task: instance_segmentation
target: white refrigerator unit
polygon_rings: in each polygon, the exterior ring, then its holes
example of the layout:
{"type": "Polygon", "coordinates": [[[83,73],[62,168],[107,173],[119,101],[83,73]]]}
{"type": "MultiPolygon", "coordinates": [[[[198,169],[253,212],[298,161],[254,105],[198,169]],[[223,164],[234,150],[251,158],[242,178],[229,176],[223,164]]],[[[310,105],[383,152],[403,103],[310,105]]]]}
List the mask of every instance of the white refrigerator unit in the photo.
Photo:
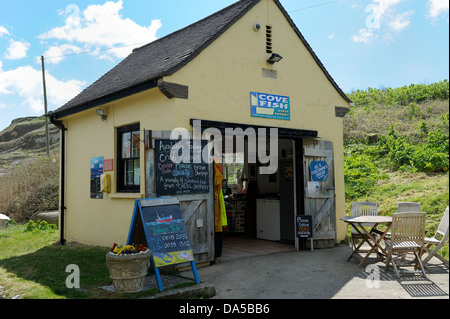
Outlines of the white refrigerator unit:
{"type": "Polygon", "coordinates": [[[280,201],[275,199],[257,199],[257,238],[273,241],[280,241],[280,201]]]}

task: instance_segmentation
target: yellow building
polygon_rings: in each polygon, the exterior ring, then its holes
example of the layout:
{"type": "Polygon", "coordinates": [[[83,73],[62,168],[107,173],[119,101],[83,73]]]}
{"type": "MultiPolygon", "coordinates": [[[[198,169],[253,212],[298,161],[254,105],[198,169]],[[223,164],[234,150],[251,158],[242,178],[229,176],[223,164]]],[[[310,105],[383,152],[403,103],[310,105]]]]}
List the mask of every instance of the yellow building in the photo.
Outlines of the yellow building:
{"type": "Polygon", "coordinates": [[[344,192],[343,118],[351,102],[334,81],[278,0],[242,0],[196,23],[133,51],[127,58],[65,105],[49,114],[50,120],[61,128],[61,156],[62,160],[60,218],[61,241],[107,246],[126,242],[135,200],[168,195],[179,199],[196,261],[212,261],[221,229],[225,237],[231,234],[289,243],[301,249],[308,248],[309,241],[297,240],[295,222],[297,214],[313,216],[314,248],[332,247],[345,237],[346,227],[337,221],[345,215],[344,192]],[[172,129],[183,128],[192,133],[194,124],[200,129],[199,134],[206,138],[206,132],[224,133],[231,131],[240,138],[239,129],[248,134],[265,128],[266,135],[247,138],[242,149],[236,143],[221,159],[237,159],[237,163],[223,163],[222,170],[228,185],[224,187],[228,218],[228,226],[215,231],[214,205],[213,164],[208,164],[203,176],[181,175],[194,165],[181,166],[178,171],[167,171],[162,158],[162,146],[167,145],[172,129]],[[263,145],[277,157],[269,165],[277,169],[269,175],[262,173],[268,160],[257,154],[263,145]],[[269,128],[277,128],[277,136],[256,148],[255,143],[270,133],[269,128]],[[101,178],[108,184],[105,175],[110,176],[110,189],[100,187],[101,178]]]}

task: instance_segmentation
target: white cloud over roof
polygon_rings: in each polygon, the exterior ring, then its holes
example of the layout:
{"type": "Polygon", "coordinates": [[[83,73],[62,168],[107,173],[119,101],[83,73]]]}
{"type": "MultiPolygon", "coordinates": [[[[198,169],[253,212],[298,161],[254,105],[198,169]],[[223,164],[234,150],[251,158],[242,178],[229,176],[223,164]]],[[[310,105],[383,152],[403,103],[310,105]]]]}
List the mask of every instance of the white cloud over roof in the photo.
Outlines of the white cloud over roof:
{"type": "MultiPolygon", "coordinates": [[[[160,29],[162,25],[160,20],[152,20],[150,26],[142,26],[128,18],[124,18],[120,13],[123,8],[123,2],[120,0],[116,2],[107,2],[102,5],[90,5],[83,11],[79,11],[78,7],[70,8],[70,12],[65,21],[65,25],[60,27],[56,27],[38,36],[42,40],[54,39],[62,41],[69,42],[70,46],[66,43],[50,48],[52,54],[56,54],[60,56],[66,54],[90,51],[92,54],[97,55],[101,58],[109,58],[105,55],[111,54],[118,58],[124,58],[129,55],[137,44],[149,43],[157,39],[156,33],[160,29]],[[104,50],[108,50],[108,53],[100,55],[104,50]]],[[[53,63],[61,62],[62,56],[59,60],[53,61],[53,63]]]]}

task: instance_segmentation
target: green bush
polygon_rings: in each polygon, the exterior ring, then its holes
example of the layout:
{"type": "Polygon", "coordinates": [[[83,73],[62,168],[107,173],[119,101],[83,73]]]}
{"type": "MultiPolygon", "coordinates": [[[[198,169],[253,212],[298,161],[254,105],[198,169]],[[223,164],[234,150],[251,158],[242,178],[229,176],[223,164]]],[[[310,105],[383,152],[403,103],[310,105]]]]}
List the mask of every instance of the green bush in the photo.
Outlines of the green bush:
{"type": "Polygon", "coordinates": [[[344,163],[345,185],[345,190],[346,198],[350,199],[360,197],[366,195],[375,185],[378,180],[388,178],[387,174],[382,172],[377,165],[373,158],[366,154],[355,151],[356,154],[346,156],[344,163]]]}
{"type": "Polygon", "coordinates": [[[24,160],[11,171],[7,174],[0,176],[0,213],[4,214],[20,223],[28,221],[33,214],[39,211],[50,211],[58,209],[59,191],[59,162],[57,153],[50,157],[45,156],[37,158],[24,160]]]}
{"type": "Polygon", "coordinates": [[[390,169],[403,171],[432,173],[445,172],[449,170],[449,134],[445,127],[448,127],[449,118],[449,114],[447,113],[441,117],[442,123],[435,131],[428,132],[426,123],[422,123],[419,128],[417,134],[419,136],[426,136],[424,143],[411,143],[407,137],[399,135],[392,126],[387,136],[381,136],[378,141],[376,148],[380,156],[386,156],[388,163],[390,169]]]}
{"type": "Polygon", "coordinates": [[[26,225],[24,232],[42,231],[53,230],[57,230],[57,226],[53,224],[49,224],[48,222],[44,221],[39,221],[39,220],[36,222],[32,220],[30,220],[26,225]]]}

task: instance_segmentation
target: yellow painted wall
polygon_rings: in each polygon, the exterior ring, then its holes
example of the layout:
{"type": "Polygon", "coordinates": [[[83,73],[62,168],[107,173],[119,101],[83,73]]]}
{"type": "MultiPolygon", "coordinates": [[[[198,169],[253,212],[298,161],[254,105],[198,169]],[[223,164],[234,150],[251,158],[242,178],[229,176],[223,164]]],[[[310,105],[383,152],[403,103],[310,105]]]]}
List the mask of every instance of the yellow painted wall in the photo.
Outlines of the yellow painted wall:
{"type": "MultiPolygon", "coordinates": [[[[343,130],[342,119],[335,117],[335,106],[349,106],[333,87],[272,0],[263,0],[190,63],[173,75],[163,80],[189,86],[189,99],[168,99],[156,88],[103,106],[107,113],[107,120],[102,122],[93,109],[70,116],[62,121],[67,129],[66,218],[65,235],[67,242],[79,242],[92,245],[111,246],[115,242],[122,243],[126,241],[135,199],[144,196],[144,154],[141,146],[141,195],[125,197],[115,194],[115,171],[112,175],[112,195],[105,194],[104,199],[90,199],[90,157],[113,158],[116,166],[116,127],[139,122],[142,130],[170,130],[177,127],[190,128],[189,120],[193,118],[229,122],[319,131],[319,138],[334,142],[336,201],[337,219],[344,215],[343,130]],[[250,117],[250,91],[289,96],[291,100],[291,121],[256,118],[250,117]],[[273,51],[283,56],[283,60],[271,67],[266,61],[270,55],[265,52],[265,24],[273,25],[273,51]],[[262,78],[262,67],[278,71],[278,79],[262,78]],[[253,26],[257,21],[262,27],[259,32],[254,31],[253,26]]],[[[338,241],[345,237],[345,225],[337,221],[338,241]]]]}
{"type": "MultiPolygon", "coordinates": [[[[175,111],[171,109],[173,102],[168,100],[156,88],[100,107],[73,115],[63,121],[67,129],[66,172],[66,192],[65,239],[69,242],[77,242],[90,245],[110,246],[114,243],[125,244],[126,242],[135,200],[145,196],[145,184],[141,183],[141,194],[116,194],[116,169],[111,174],[112,194],[104,194],[104,199],[90,199],[90,158],[102,156],[106,159],[114,159],[114,167],[117,163],[116,158],[116,128],[122,126],[140,122],[141,130],[148,128],[163,130],[174,125],[170,115],[175,111]],[[108,118],[104,122],[95,114],[98,108],[105,109],[108,118]]],[[[141,180],[144,181],[144,148],[141,144],[141,180]]]]}
{"type": "MultiPolygon", "coordinates": [[[[165,78],[165,81],[189,85],[189,100],[176,100],[177,126],[189,128],[189,119],[193,118],[227,122],[310,130],[317,130],[320,138],[334,143],[336,206],[337,219],[345,215],[343,128],[342,118],[335,117],[335,106],[349,107],[347,103],[332,85],[276,5],[272,0],[262,0],[259,4],[198,56],[195,60],[173,75],[165,78]],[[286,121],[251,117],[250,104],[250,91],[289,96],[291,105],[291,121],[286,121]],[[265,26],[272,25],[273,43],[273,52],[283,55],[283,60],[272,66],[266,62],[270,55],[265,52],[266,37],[265,26]],[[262,68],[277,70],[278,79],[262,77],[262,68]],[[257,33],[252,26],[258,22],[262,27],[257,33]]],[[[346,232],[346,224],[336,221],[338,241],[344,239],[346,232]]]]}

